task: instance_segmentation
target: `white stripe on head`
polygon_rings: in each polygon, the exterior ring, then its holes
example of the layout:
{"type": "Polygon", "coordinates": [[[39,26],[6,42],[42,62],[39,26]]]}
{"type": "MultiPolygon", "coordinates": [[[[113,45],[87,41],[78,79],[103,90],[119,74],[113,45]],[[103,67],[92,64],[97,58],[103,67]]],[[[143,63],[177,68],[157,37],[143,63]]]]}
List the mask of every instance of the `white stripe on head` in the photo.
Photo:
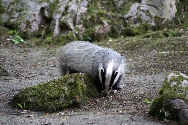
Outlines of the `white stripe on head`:
{"type": "Polygon", "coordinates": [[[119,71],[120,73],[119,69],[118,67],[118,69],[115,73],[117,72],[117,74],[112,85],[113,86],[117,81],[120,75],[119,71]]]}
{"type": "Polygon", "coordinates": [[[107,93],[108,93],[111,79],[113,70],[113,65],[114,67],[113,62],[112,60],[108,65],[106,69],[105,83],[105,88],[104,92],[107,93]]]}

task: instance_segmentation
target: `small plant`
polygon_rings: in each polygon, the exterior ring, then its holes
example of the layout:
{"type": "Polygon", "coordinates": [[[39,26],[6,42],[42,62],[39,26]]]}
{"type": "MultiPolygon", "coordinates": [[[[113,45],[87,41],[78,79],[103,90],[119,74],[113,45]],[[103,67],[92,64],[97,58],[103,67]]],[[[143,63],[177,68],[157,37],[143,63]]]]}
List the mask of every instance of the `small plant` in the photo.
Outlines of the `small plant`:
{"type": "Polygon", "coordinates": [[[159,113],[164,115],[164,120],[167,121],[171,119],[172,119],[172,114],[168,111],[164,111],[166,110],[162,109],[159,111],[161,112],[159,113]]]}
{"type": "Polygon", "coordinates": [[[18,105],[20,109],[24,110],[26,107],[25,102],[22,107],[21,103],[20,105],[18,102],[17,105],[18,105]]]}
{"type": "Polygon", "coordinates": [[[86,41],[91,42],[92,40],[90,37],[85,34],[83,36],[83,40],[86,41]]]}
{"type": "Polygon", "coordinates": [[[151,101],[150,101],[146,98],[142,101],[147,104],[151,104],[153,102],[151,101]]]}
{"type": "Polygon", "coordinates": [[[15,43],[16,44],[21,43],[19,42],[26,44],[28,42],[26,42],[21,38],[16,30],[12,30],[8,32],[9,35],[13,35],[14,34],[13,38],[12,36],[6,39],[9,41],[11,41],[15,43]]]}

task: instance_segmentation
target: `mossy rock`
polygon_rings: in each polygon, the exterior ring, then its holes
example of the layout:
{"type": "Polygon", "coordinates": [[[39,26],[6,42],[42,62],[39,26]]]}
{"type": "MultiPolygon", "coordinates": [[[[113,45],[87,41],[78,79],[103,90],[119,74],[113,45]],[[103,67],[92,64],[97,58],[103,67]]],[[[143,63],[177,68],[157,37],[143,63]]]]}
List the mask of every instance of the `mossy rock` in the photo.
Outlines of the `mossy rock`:
{"type": "Polygon", "coordinates": [[[93,80],[89,77],[87,75],[83,74],[76,73],[76,74],[67,75],[62,77],[58,79],[52,80],[48,82],[34,86],[27,88],[24,89],[14,96],[10,102],[10,105],[15,108],[27,110],[40,111],[54,112],[55,111],[65,109],[66,107],[75,106],[77,107],[83,104],[89,99],[95,96],[97,96],[97,92],[94,85],[93,80]]]}
{"type": "Polygon", "coordinates": [[[177,120],[177,118],[175,118],[176,114],[174,114],[180,111],[174,112],[173,113],[171,109],[175,108],[171,105],[170,106],[168,101],[179,99],[188,104],[188,76],[185,75],[185,74],[178,72],[174,72],[170,74],[166,77],[166,78],[159,92],[160,96],[155,99],[150,108],[149,115],[150,115],[159,119],[164,120],[164,119],[177,120]]]}

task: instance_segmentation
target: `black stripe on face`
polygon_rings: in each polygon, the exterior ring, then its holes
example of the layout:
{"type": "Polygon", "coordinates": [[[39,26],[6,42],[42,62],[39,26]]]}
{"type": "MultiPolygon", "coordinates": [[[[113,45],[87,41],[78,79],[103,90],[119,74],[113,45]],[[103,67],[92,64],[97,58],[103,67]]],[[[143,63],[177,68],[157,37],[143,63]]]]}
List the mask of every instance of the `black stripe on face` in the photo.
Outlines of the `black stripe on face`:
{"type": "Polygon", "coordinates": [[[119,72],[113,71],[112,74],[110,83],[109,88],[109,92],[111,88],[112,90],[112,86],[114,83],[114,81],[118,73],[119,72]]]}
{"type": "Polygon", "coordinates": [[[102,90],[106,89],[105,88],[105,73],[106,71],[102,69],[101,70],[102,83],[102,90]]]}
{"type": "Polygon", "coordinates": [[[120,75],[116,83],[112,86],[113,90],[118,90],[122,89],[120,86],[120,82],[123,76],[121,75],[120,75]]]}

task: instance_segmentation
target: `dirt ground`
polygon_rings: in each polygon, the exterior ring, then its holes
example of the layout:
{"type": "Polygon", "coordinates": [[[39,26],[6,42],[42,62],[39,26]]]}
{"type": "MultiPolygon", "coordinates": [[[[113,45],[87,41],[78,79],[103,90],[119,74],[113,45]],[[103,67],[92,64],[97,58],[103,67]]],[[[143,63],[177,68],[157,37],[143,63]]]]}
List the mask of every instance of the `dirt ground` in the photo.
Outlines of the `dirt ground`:
{"type": "MultiPolygon", "coordinates": [[[[7,104],[13,95],[17,93],[24,88],[42,83],[59,77],[59,74],[55,58],[55,54],[58,47],[56,46],[42,46],[13,44],[9,44],[10,41],[6,41],[4,37],[1,37],[2,40],[0,50],[0,66],[7,70],[10,76],[0,76],[0,124],[5,125],[58,125],[86,125],[139,125],[151,125],[176,124],[176,122],[170,121],[158,121],[148,116],[149,107],[152,101],[158,94],[159,89],[167,74],[174,70],[178,70],[184,73],[187,73],[188,65],[187,67],[188,61],[187,50],[181,48],[188,44],[186,41],[187,38],[165,38],[165,41],[172,41],[173,44],[158,44],[154,45],[147,42],[148,47],[142,40],[136,40],[138,44],[128,44],[135,39],[125,39],[130,42],[125,42],[122,38],[115,46],[108,42],[96,43],[101,45],[110,47],[120,52],[126,59],[127,68],[125,77],[122,83],[123,90],[120,92],[112,92],[108,97],[97,97],[87,102],[81,109],[69,108],[55,113],[37,112],[13,109],[7,104]],[[180,39],[184,39],[182,41],[177,44],[173,41],[181,41],[180,39]],[[158,45],[162,46],[160,49],[158,45]],[[171,45],[168,47],[165,45],[171,45]]],[[[145,39],[145,41],[153,41],[150,39],[145,39]]]]}

